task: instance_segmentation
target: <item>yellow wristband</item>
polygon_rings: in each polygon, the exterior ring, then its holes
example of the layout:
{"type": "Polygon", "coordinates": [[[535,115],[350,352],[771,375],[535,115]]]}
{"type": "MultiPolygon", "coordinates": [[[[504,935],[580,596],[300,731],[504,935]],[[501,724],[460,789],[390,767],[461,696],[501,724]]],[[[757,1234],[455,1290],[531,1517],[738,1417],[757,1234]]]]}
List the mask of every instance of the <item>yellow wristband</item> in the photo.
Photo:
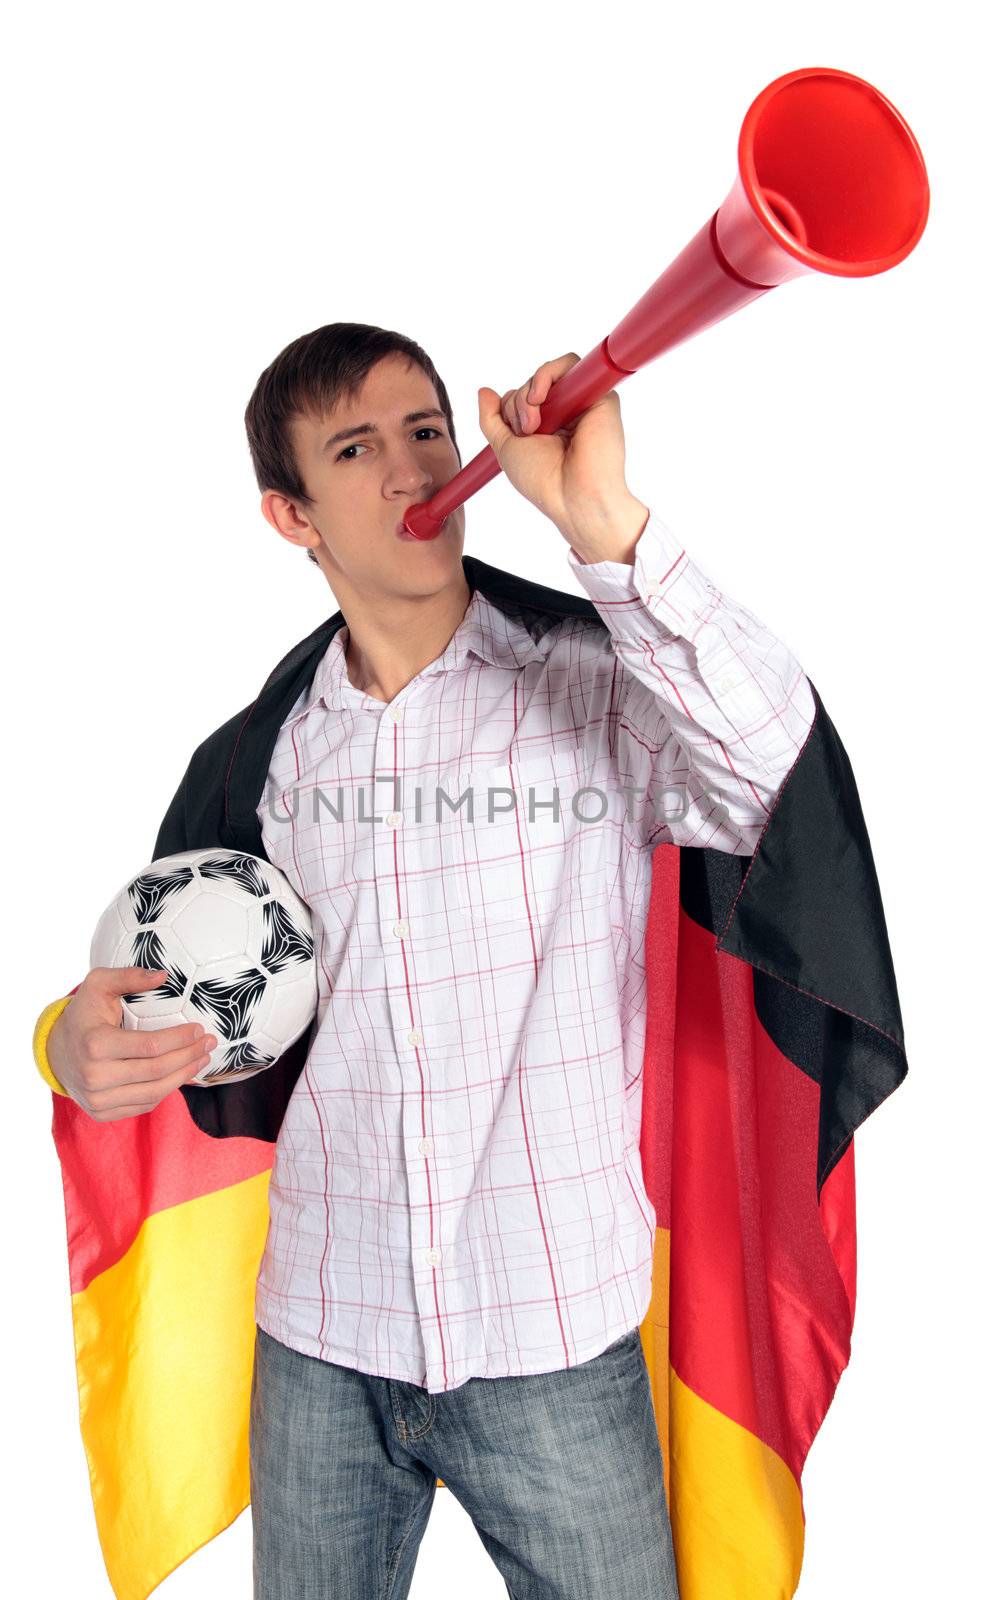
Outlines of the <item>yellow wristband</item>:
{"type": "Polygon", "coordinates": [[[34,1057],[39,1073],[53,1091],[68,1098],[68,1093],[57,1080],[51,1068],[47,1055],[47,1039],[55,1022],[71,998],[71,993],[50,1003],[39,1016],[34,1029],[33,1042],[34,1057]]]}

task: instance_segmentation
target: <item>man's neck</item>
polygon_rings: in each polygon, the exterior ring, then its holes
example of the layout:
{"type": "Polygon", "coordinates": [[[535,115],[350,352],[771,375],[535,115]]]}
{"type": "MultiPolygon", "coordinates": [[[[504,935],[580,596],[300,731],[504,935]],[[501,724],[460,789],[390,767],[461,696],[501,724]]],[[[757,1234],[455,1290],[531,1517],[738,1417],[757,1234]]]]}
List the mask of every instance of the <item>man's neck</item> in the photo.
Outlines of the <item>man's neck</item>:
{"type": "Polygon", "coordinates": [[[462,568],[458,580],[439,593],[425,597],[397,597],[369,602],[357,593],[341,605],[347,626],[345,659],[348,678],[354,687],[387,704],[421,671],[444,651],[460,624],[472,596],[462,568]]]}

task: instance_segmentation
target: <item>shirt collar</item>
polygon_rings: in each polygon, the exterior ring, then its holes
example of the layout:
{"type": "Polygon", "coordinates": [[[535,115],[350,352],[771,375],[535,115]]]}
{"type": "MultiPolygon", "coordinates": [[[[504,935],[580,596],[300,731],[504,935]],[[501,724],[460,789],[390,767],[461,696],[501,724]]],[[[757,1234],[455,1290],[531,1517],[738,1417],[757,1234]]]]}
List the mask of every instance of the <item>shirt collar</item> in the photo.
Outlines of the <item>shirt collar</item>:
{"type": "MultiPolygon", "coordinates": [[[[477,658],[493,666],[517,668],[529,661],[542,659],[551,645],[546,633],[539,641],[534,639],[525,624],[504,612],[475,587],[461,621],[441,655],[423,669],[419,677],[429,677],[444,672],[461,670],[477,658]]],[[[305,700],[291,720],[321,705],[330,710],[353,708],[364,699],[364,694],[349,681],[345,658],[348,630],[345,622],[337,629],[320,661],[305,700]]]]}

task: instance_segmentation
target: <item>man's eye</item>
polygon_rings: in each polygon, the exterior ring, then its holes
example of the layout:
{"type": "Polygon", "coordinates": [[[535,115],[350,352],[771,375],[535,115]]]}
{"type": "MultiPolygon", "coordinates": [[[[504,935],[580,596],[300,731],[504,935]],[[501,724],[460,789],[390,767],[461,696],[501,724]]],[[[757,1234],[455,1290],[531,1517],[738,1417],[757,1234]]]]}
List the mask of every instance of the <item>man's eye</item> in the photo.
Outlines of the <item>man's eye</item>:
{"type": "MultiPolygon", "coordinates": [[[[338,461],[344,459],[348,451],[364,447],[357,444],[353,444],[345,447],[341,450],[336,458],[338,461]]],[[[435,428],[426,427],[415,430],[418,433],[430,433],[440,437],[440,430],[435,428]]],[[[353,456],[348,459],[355,459],[353,456]]]]}

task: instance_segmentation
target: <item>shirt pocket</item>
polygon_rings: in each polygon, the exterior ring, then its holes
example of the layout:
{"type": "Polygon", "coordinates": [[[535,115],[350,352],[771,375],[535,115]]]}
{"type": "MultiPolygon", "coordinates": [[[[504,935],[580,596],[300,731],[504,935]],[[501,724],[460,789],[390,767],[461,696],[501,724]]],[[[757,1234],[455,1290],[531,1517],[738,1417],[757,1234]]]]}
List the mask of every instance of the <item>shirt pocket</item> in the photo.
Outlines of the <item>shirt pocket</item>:
{"type": "Polygon", "coordinates": [[[573,918],[590,909],[593,923],[607,922],[602,823],[583,819],[596,817],[601,805],[594,791],[582,795],[580,791],[593,783],[584,751],[570,748],[494,766],[472,767],[465,780],[473,795],[474,823],[465,825],[465,860],[472,921],[483,918],[489,935],[497,939],[503,956],[528,952],[535,936],[539,948],[549,948],[552,937],[565,940],[573,918]]]}
{"type": "Polygon", "coordinates": [[[518,820],[522,831],[537,830],[542,837],[550,827],[564,835],[576,818],[573,803],[577,790],[590,781],[585,772],[586,757],[582,750],[571,748],[525,757],[502,765],[471,767],[470,780],[474,794],[475,820],[488,827],[499,828],[518,820]]]}

